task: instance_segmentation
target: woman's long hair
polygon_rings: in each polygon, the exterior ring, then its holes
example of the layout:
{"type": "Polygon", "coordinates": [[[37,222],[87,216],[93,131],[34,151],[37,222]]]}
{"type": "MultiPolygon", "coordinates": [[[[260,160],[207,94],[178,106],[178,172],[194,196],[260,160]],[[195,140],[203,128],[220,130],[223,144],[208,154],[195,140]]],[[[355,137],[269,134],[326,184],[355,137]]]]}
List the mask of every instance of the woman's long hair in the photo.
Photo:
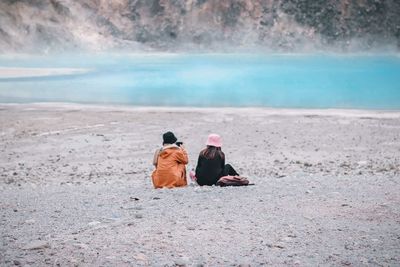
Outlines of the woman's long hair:
{"type": "Polygon", "coordinates": [[[224,154],[221,149],[221,147],[209,146],[208,146],[203,150],[201,151],[201,155],[202,155],[207,159],[213,159],[217,157],[218,156],[222,159],[224,159],[224,154]]]}

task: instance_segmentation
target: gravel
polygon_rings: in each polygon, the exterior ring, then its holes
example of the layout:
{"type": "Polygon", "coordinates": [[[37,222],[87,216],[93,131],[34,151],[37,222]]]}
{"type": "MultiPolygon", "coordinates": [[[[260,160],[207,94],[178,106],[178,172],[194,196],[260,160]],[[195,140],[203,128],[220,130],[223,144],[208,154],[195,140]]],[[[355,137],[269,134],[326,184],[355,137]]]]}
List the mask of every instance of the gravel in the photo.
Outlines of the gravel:
{"type": "Polygon", "coordinates": [[[1,228],[0,265],[47,266],[242,266],[281,265],[301,266],[330,265],[372,265],[395,266],[400,264],[400,163],[400,114],[395,112],[327,111],[295,111],[221,109],[217,111],[209,109],[150,109],[114,107],[23,105],[2,105],[0,109],[0,222],[1,228]],[[193,168],[208,133],[217,132],[223,137],[227,161],[256,185],[244,187],[200,187],[192,183],[185,188],[154,190],[150,180],[152,154],[160,143],[161,133],[171,130],[186,144],[190,159],[188,169],[193,168]]]}

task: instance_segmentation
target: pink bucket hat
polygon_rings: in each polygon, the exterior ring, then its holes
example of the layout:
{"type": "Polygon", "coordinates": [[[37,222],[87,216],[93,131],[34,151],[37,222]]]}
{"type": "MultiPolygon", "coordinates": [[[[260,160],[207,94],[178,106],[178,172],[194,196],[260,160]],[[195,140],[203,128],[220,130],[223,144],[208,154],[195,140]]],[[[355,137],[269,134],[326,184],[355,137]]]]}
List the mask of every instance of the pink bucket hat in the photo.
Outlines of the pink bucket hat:
{"type": "Polygon", "coordinates": [[[221,137],[217,134],[210,134],[207,139],[206,145],[209,146],[221,147],[222,146],[221,137]]]}

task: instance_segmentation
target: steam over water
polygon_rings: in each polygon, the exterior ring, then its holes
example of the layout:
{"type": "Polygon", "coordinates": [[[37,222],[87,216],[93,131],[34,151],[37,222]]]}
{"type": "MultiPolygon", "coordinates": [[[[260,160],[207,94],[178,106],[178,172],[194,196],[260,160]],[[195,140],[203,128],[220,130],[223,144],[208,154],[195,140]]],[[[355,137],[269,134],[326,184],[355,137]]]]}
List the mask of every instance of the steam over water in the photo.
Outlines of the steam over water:
{"type": "Polygon", "coordinates": [[[0,67],[43,68],[86,68],[89,72],[80,74],[16,78],[4,77],[0,79],[0,102],[64,102],[118,104],[153,106],[231,106],[236,107],[249,106],[299,108],[348,108],[383,109],[400,109],[400,57],[370,55],[366,56],[306,55],[179,55],[170,54],[166,55],[135,55],[61,56],[48,58],[34,57],[0,58],[0,67]]]}

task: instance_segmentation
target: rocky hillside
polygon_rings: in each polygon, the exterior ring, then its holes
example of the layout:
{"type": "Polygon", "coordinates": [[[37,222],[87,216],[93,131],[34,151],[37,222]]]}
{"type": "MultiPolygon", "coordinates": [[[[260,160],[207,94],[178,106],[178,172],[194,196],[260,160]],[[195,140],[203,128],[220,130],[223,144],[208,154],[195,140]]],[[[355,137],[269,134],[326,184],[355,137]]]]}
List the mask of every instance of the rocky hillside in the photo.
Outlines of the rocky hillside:
{"type": "Polygon", "coordinates": [[[294,52],[318,49],[359,50],[366,50],[383,47],[400,48],[400,1],[396,0],[112,0],[1,0],[0,5],[0,52],[52,52],[76,50],[99,51],[121,50],[134,51],[140,50],[163,51],[232,51],[253,49],[294,52]]]}

